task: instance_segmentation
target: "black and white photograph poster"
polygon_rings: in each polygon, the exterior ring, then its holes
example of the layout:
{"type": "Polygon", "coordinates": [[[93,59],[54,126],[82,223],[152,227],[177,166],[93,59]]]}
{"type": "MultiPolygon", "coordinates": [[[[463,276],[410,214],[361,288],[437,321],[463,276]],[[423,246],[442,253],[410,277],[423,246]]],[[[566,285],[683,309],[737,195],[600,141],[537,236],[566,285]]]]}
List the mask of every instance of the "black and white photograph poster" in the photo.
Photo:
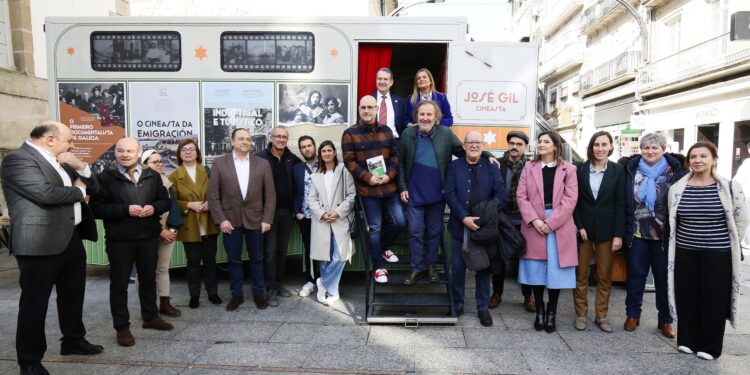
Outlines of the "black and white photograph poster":
{"type": "Polygon", "coordinates": [[[262,150],[270,140],[269,136],[273,126],[273,116],[274,84],[270,82],[204,82],[202,86],[203,114],[205,135],[204,136],[205,144],[203,148],[204,164],[210,166],[214,158],[231,151],[231,134],[237,128],[247,129],[252,137],[252,153],[262,150]]]}
{"type": "Polygon", "coordinates": [[[167,175],[177,168],[176,157],[176,149],[179,142],[184,139],[190,138],[200,142],[199,91],[199,86],[197,82],[130,82],[128,87],[130,93],[129,97],[131,102],[129,128],[129,136],[138,138],[144,151],[150,149],[156,149],[161,155],[164,162],[164,170],[167,175]]]}

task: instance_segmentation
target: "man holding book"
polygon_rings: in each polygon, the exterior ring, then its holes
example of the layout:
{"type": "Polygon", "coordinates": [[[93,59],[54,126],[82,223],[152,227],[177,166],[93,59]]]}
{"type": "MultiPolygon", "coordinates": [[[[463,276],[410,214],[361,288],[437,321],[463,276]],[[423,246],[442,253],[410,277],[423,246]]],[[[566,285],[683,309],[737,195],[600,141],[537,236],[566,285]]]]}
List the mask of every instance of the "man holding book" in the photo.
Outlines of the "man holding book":
{"type": "Polygon", "coordinates": [[[361,197],[364,211],[369,225],[370,253],[376,282],[387,283],[387,271],[384,266],[384,261],[397,263],[398,259],[389,248],[397,234],[405,225],[405,217],[399,198],[396,183],[399,167],[399,159],[395,141],[391,128],[376,123],[377,103],[375,97],[367,95],[361,99],[359,105],[359,122],[345,130],[342,136],[341,146],[345,165],[354,178],[358,195],[361,197]],[[383,220],[383,215],[388,215],[389,219],[383,220]]]}

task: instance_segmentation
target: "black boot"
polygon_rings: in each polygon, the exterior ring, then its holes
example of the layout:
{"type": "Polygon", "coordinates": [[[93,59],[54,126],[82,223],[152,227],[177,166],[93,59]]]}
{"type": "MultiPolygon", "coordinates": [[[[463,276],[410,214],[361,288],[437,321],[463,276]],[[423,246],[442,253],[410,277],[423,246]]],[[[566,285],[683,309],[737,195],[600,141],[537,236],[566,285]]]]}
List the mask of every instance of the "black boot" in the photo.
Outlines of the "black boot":
{"type": "Polygon", "coordinates": [[[543,301],[537,301],[536,304],[536,317],[534,323],[534,327],[536,331],[540,331],[544,329],[545,325],[545,305],[543,301]]]}
{"type": "Polygon", "coordinates": [[[547,308],[546,315],[545,319],[544,328],[547,333],[552,333],[556,331],[556,306],[554,306],[550,303],[548,303],[547,308]]]}

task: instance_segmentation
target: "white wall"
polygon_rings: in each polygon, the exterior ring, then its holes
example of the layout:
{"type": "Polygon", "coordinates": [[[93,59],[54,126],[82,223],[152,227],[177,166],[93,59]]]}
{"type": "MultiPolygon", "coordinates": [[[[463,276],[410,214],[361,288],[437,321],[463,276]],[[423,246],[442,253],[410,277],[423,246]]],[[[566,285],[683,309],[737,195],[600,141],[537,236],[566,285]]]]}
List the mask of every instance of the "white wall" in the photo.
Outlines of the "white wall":
{"type": "Polygon", "coordinates": [[[313,16],[367,16],[369,11],[369,0],[363,0],[225,0],[130,0],[130,15],[135,16],[280,16],[292,16],[296,17],[313,16]]]}
{"type": "Polygon", "coordinates": [[[116,13],[116,0],[35,0],[30,2],[34,54],[35,74],[41,78],[47,78],[46,38],[43,27],[45,17],[58,16],[74,16],[78,17],[89,16],[109,16],[116,13]]]}

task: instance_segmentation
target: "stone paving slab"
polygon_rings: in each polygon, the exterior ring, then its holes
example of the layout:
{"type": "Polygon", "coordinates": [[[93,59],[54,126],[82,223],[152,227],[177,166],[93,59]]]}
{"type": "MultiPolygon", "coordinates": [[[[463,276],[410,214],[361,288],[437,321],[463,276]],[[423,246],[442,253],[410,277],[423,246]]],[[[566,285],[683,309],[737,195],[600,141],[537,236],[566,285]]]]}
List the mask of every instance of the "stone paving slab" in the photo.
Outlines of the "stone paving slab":
{"type": "Polygon", "coordinates": [[[233,343],[227,343],[213,344],[208,346],[207,350],[198,356],[193,363],[198,364],[207,364],[211,365],[216,364],[260,367],[287,368],[301,368],[310,351],[310,346],[306,344],[255,343],[241,342],[235,342],[233,343]]]}
{"type": "Polygon", "coordinates": [[[316,346],[312,347],[304,363],[305,368],[313,369],[317,368],[326,369],[343,369],[353,371],[378,371],[401,372],[411,372],[415,370],[414,359],[414,352],[416,348],[403,346],[397,347],[374,345],[364,346],[316,346]]]}
{"type": "Polygon", "coordinates": [[[361,326],[330,324],[321,325],[305,324],[284,324],[275,331],[275,332],[268,342],[298,344],[331,345],[342,345],[361,346],[366,344],[370,330],[370,326],[361,326]]]}
{"type": "Polygon", "coordinates": [[[423,326],[415,329],[396,326],[383,326],[380,325],[371,327],[367,345],[371,345],[397,347],[412,347],[416,348],[437,347],[466,347],[466,343],[462,329],[457,327],[445,327],[423,326]]]}
{"type": "Polygon", "coordinates": [[[541,348],[545,348],[550,350],[565,351],[570,350],[558,333],[549,334],[543,331],[539,332],[534,331],[532,332],[505,330],[479,329],[472,329],[464,328],[464,333],[468,347],[478,349],[516,349],[520,350],[541,348]]]}
{"type": "Polygon", "coordinates": [[[283,324],[279,323],[251,322],[215,323],[202,323],[192,322],[185,330],[174,338],[179,341],[193,341],[224,342],[267,342],[279,328],[283,324]]]}
{"type": "Polygon", "coordinates": [[[415,353],[415,370],[427,373],[436,373],[440,372],[455,373],[520,374],[526,374],[530,373],[526,363],[519,350],[474,349],[458,348],[426,348],[415,353]]]}

